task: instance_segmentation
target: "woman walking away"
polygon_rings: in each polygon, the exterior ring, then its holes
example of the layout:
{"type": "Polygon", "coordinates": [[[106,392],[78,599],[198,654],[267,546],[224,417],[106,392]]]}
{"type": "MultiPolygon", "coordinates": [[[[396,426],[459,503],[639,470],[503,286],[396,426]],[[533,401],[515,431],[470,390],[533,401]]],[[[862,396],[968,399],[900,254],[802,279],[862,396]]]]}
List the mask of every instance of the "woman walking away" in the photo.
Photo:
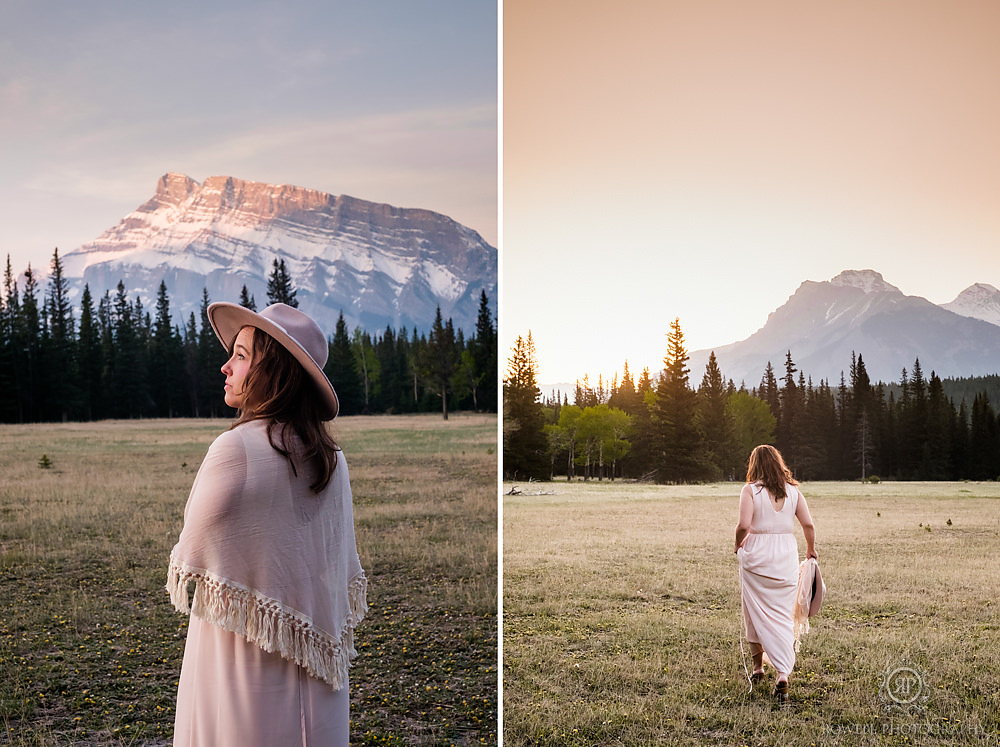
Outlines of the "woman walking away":
{"type": "Polygon", "coordinates": [[[764,680],[764,654],[777,672],[775,695],[783,703],[788,701],[788,679],[795,662],[793,615],[798,580],[799,564],[793,517],[799,520],[807,545],[807,558],[818,558],[815,548],[815,530],[806,501],[777,449],[769,445],[759,445],[751,453],[745,485],[740,494],[739,520],[735,532],[735,551],[738,558],[743,618],[753,660],[752,682],[764,680]]]}
{"type": "Polygon", "coordinates": [[[208,320],[231,356],[223,367],[225,402],[239,411],[235,424],[212,443],[196,477],[184,513],[183,529],[170,557],[167,588],[177,610],[191,613],[178,689],[174,741],[175,747],[342,747],[349,741],[349,664],[355,654],[353,631],[366,612],[366,578],[356,550],[351,490],[345,459],[326,427],[339,410],[336,392],[322,370],[328,354],[328,342],[314,320],[291,306],[275,304],[258,313],[230,303],[215,303],[208,307],[208,320]],[[189,582],[196,584],[189,601],[189,582]]]}

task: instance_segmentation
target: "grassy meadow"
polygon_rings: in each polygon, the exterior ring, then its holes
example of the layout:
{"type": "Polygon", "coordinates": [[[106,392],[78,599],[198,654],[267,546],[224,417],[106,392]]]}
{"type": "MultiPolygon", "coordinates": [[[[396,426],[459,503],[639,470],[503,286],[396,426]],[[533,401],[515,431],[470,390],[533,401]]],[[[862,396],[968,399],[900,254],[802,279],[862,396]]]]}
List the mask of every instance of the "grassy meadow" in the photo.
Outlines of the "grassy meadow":
{"type": "MultiPolygon", "coordinates": [[[[207,447],[230,421],[152,420],[0,427],[0,745],[167,745],[171,741],[176,690],[188,618],[174,611],[164,590],[167,557],[181,529],[184,503],[207,447]]],[[[497,584],[496,415],[458,414],[446,421],[432,415],[341,418],[334,422],[334,433],[344,450],[351,474],[359,554],[369,578],[369,613],[355,635],[359,656],[351,673],[352,745],[497,745],[497,584]]]]}
{"type": "MultiPolygon", "coordinates": [[[[791,705],[778,707],[772,698],[773,676],[750,694],[743,667],[737,562],[732,548],[740,485],[652,486],[632,482],[564,482],[519,484],[522,495],[505,495],[503,504],[503,744],[507,747],[530,745],[824,745],[903,744],[1000,745],[1000,607],[995,550],[1000,542],[1000,483],[809,483],[802,485],[817,527],[817,549],[828,592],[823,608],[803,638],[791,684],[791,705]],[[909,672],[910,690],[899,678],[909,672]]],[[[801,558],[805,543],[796,523],[801,558]]]]}

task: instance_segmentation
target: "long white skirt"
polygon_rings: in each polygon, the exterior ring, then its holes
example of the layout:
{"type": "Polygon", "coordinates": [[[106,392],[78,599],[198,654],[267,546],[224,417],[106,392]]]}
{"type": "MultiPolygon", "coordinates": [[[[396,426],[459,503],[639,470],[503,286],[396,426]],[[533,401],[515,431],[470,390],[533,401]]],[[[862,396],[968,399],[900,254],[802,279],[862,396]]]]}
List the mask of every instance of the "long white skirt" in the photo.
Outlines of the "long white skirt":
{"type": "Polygon", "coordinates": [[[793,534],[751,534],[739,552],[741,599],[747,642],[760,644],[774,668],[782,674],[790,674],[795,664],[793,618],[798,576],[798,551],[793,534]]]}
{"type": "Polygon", "coordinates": [[[347,747],[349,740],[349,685],[334,692],[328,684],[308,675],[304,669],[274,653],[268,653],[237,635],[207,623],[192,614],[190,620],[178,690],[174,740],[174,747],[347,747]]]}

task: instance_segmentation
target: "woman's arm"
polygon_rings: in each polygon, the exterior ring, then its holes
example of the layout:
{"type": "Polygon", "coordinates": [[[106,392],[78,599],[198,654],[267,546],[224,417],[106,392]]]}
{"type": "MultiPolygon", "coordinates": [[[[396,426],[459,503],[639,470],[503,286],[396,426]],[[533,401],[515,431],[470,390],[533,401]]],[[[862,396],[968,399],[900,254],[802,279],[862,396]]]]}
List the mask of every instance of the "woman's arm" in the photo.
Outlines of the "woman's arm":
{"type": "Polygon", "coordinates": [[[753,515],[753,498],[751,485],[747,484],[742,489],[740,497],[739,518],[735,533],[735,545],[734,552],[738,552],[739,549],[743,544],[749,532],[751,526],[753,515]]]}
{"type": "Polygon", "coordinates": [[[819,558],[815,550],[815,530],[812,518],[806,500],[800,491],[795,514],[803,530],[804,537],[807,545],[807,558],[819,558]]]}

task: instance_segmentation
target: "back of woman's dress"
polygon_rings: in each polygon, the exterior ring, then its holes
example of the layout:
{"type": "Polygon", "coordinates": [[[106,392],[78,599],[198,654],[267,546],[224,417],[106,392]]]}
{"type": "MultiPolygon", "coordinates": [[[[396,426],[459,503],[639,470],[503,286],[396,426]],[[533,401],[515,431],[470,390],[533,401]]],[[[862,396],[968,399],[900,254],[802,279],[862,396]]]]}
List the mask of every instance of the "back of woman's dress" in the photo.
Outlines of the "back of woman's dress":
{"type": "Polygon", "coordinates": [[[295,469],[270,443],[264,421],[256,420],[221,434],[208,451],[186,505],[183,532],[171,555],[168,588],[175,606],[191,615],[178,687],[174,747],[347,747],[349,740],[349,662],[354,655],[353,630],[366,611],[364,574],[357,556],[349,475],[345,457],[341,451],[330,483],[319,496],[310,490],[311,470],[295,469]],[[189,581],[195,581],[194,601],[188,601],[189,581]]]}
{"type": "Polygon", "coordinates": [[[767,490],[758,483],[752,487],[754,509],[750,532],[743,546],[738,552],[742,606],[747,639],[750,643],[759,643],[777,672],[791,673],[795,661],[793,624],[793,613],[798,577],[798,551],[794,531],[794,519],[799,493],[793,485],[785,485],[786,496],[780,511],[775,511],[767,490]]]}

